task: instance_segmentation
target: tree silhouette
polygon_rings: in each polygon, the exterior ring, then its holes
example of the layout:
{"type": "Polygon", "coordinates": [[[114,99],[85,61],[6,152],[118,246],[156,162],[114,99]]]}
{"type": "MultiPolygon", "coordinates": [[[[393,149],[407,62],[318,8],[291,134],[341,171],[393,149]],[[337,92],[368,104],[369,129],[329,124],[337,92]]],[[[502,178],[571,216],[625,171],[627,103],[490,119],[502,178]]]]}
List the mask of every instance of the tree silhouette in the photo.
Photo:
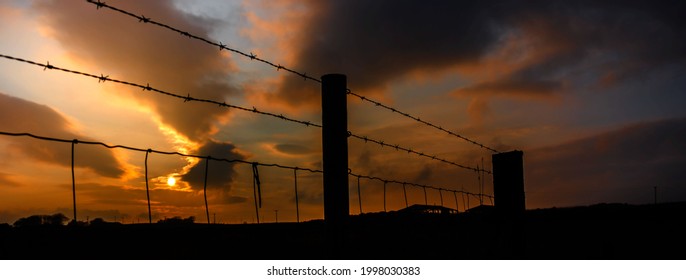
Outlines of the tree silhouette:
{"type": "Polygon", "coordinates": [[[63,226],[66,221],[70,219],[61,213],[57,213],[52,215],[33,215],[28,217],[24,217],[19,219],[12,224],[16,227],[35,226],[47,225],[54,226],[63,226]]]}
{"type": "Polygon", "coordinates": [[[157,222],[159,224],[193,224],[195,220],[195,216],[190,216],[186,218],[182,218],[178,216],[174,216],[176,217],[162,219],[157,222]]]}

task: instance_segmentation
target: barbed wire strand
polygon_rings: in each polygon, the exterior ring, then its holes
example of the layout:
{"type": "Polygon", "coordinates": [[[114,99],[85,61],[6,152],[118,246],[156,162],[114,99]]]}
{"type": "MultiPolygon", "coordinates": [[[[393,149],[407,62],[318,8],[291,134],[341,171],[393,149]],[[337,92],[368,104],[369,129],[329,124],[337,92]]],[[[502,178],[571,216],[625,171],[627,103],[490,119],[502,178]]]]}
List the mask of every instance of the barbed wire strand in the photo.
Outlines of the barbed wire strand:
{"type": "MultiPolygon", "coordinates": [[[[48,62],[45,64],[21,58],[0,54],[0,57],[25,63],[42,67],[45,69],[57,70],[69,73],[80,75],[97,79],[101,82],[109,81],[140,88],[148,91],[155,92],[180,99],[184,100],[184,102],[194,101],[215,104],[221,106],[269,116],[292,122],[321,128],[322,126],[311,122],[298,120],[286,117],[281,114],[270,113],[261,111],[255,108],[251,109],[239,106],[217,101],[192,97],[189,94],[185,96],[150,87],[149,83],[145,85],[114,79],[104,75],[99,76],[74,70],[67,69],[52,65],[48,62]]],[[[356,138],[364,141],[378,144],[382,146],[393,148],[435,160],[462,168],[479,172],[480,171],[491,174],[491,171],[470,167],[440,158],[434,155],[430,155],[397,145],[388,144],[383,141],[373,139],[365,136],[361,136],[348,132],[350,137],[356,138]]]]}
{"type": "Polygon", "coordinates": [[[186,154],[178,152],[161,151],[152,149],[144,149],[121,145],[112,145],[101,142],[91,141],[85,141],[76,139],[70,140],[36,135],[29,133],[17,133],[0,131],[0,135],[10,136],[14,136],[18,137],[23,136],[29,137],[41,140],[53,141],[54,142],[73,143],[93,145],[99,145],[111,149],[117,149],[115,148],[130,150],[132,151],[145,152],[167,155],[176,155],[186,157],[202,159],[206,159],[208,158],[215,161],[220,161],[230,163],[238,163],[252,165],[254,164],[259,166],[280,168],[281,169],[299,170],[308,171],[312,173],[323,173],[323,171],[321,170],[299,167],[288,166],[279,164],[254,162],[251,162],[239,159],[230,159],[190,154],[186,154]]]}
{"type": "Polygon", "coordinates": [[[215,42],[209,39],[195,35],[187,31],[184,31],[166,24],[154,20],[143,15],[140,16],[122,9],[109,5],[104,2],[91,0],[85,0],[88,2],[96,5],[96,9],[105,8],[124,14],[137,19],[142,23],[149,23],[172,31],[186,37],[200,41],[219,48],[220,51],[228,51],[242,56],[254,61],[258,61],[268,65],[278,70],[283,70],[301,77],[305,80],[309,80],[321,83],[320,79],[308,75],[304,72],[300,72],[276,63],[257,57],[257,55],[251,52],[249,53],[230,47],[220,42],[215,42]]]}
{"type": "MultiPolygon", "coordinates": [[[[85,0],[89,3],[96,5],[96,9],[105,8],[124,14],[137,19],[143,23],[148,23],[162,27],[186,37],[200,41],[219,48],[220,51],[226,50],[235,53],[252,60],[261,62],[279,70],[284,70],[308,80],[314,81],[319,83],[323,82],[319,79],[308,75],[304,72],[300,72],[284,66],[258,57],[251,52],[247,53],[243,51],[229,47],[221,42],[215,42],[203,37],[198,36],[193,34],[154,20],[143,15],[137,15],[133,13],[107,4],[99,0],[85,0]]],[[[360,99],[371,103],[375,105],[399,114],[423,124],[434,128],[490,151],[497,153],[498,151],[494,149],[439,126],[394,108],[355,93],[348,89],[347,93],[360,99]]]]}
{"type": "Polygon", "coordinates": [[[369,142],[377,144],[383,147],[387,147],[392,148],[399,151],[405,151],[405,152],[417,155],[448,164],[459,167],[461,168],[478,172],[484,172],[489,174],[493,173],[489,170],[483,170],[478,167],[471,167],[450,161],[439,157],[414,150],[410,148],[406,148],[399,145],[395,145],[386,143],[384,141],[378,140],[364,136],[360,136],[353,133],[349,131],[347,136],[361,140],[362,140],[366,143],[369,142]]]}
{"type": "Polygon", "coordinates": [[[491,151],[498,154],[498,151],[492,148],[470,139],[463,136],[459,134],[446,129],[442,127],[421,119],[421,118],[414,116],[379,102],[353,92],[349,88],[346,93],[348,94],[375,105],[375,106],[383,108],[411,119],[430,127],[434,128],[461,139],[467,142],[480,147],[491,151]]]}
{"type": "Polygon", "coordinates": [[[308,126],[318,127],[321,128],[321,125],[307,121],[299,120],[287,117],[282,114],[277,114],[258,110],[257,108],[253,107],[252,109],[213,100],[199,98],[193,97],[189,94],[181,95],[151,87],[149,83],[145,85],[135,83],[111,78],[109,76],[101,74],[100,76],[79,71],[58,67],[49,63],[49,61],[45,64],[25,59],[2,54],[0,54],[0,57],[33,65],[45,68],[44,69],[56,70],[88,77],[98,79],[99,82],[112,82],[140,88],[144,91],[154,92],[179,99],[183,100],[185,102],[197,102],[213,104],[221,107],[230,108],[253,113],[274,117],[286,121],[297,123],[308,126]]]}
{"type": "MultiPolygon", "coordinates": [[[[116,149],[118,148],[146,153],[146,193],[147,191],[147,154],[154,153],[168,155],[175,155],[202,159],[206,159],[206,175],[210,160],[221,161],[231,163],[236,163],[249,164],[253,166],[254,186],[254,190],[260,193],[255,193],[256,213],[258,224],[259,222],[259,209],[262,203],[259,176],[256,169],[259,166],[273,167],[285,169],[290,169],[294,171],[303,170],[315,173],[322,173],[324,171],[306,168],[286,166],[278,164],[268,164],[256,162],[250,162],[238,159],[229,159],[180,153],[181,152],[174,152],[160,151],[152,149],[144,149],[120,145],[112,145],[101,142],[91,141],[84,141],[76,139],[69,140],[51,137],[41,136],[29,133],[17,133],[0,131],[0,135],[19,137],[23,136],[41,140],[66,143],[71,143],[71,158],[72,186],[74,210],[74,220],[77,221],[76,210],[74,152],[76,144],[99,145],[109,149],[116,149]]],[[[459,192],[463,197],[463,201],[466,197],[465,212],[469,207],[469,195],[479,197],[480,195],[461,190],[461,191],[414,183],[383,179],[378,177],[356,174],[349,170],[349,175],[354,176],[358,178],[358,187],[360,178],[380,181],[384,183],[384,187],[389,183],[402,184],[406,207],[409,207],[406,190],[406,185],[421,187],[425,190],[428,188],[436,190],[453,192],[455,194],[459,192]]],[[[206,210],[207,218],[209,224],[209,211],[205,195],[206,210]]],[[[360,208],[361,213],[362,213],[360,188],[358,188],[360,208]]],[[[493,205],[493,196],[489,195],[481,194],[481,196],[487,196],[493,205]]],[[[206,183],[205,181],[204,192],[206,195],[206,183]]],[[[149,208],[149,218],[151,221],[151,213],[149,208]]],[[[425,191],[425,204],[427,199],[425,191]]],[[[443,206],[442,197],[441,192],[441,203],[443,206]]]]}
{"type": "MultiPolygon", "coordinates": [[[[250,162],[238,159],[229,159],[188,154],[177,152],[160,151],[152,149],[144,149],[120,145],[112,145],[101,142],[91,141],[84,141],[76,139],[71,140],[37,135],[29,133],[17,133],[0,131],[0,135],[18,137],[28,137],[40,140],[56,142],[71,143],[71,160],[72,186],[74,209],[74,220],[77,221],[76,210],[76,204],[74,164],[74,144],[99,145],[109,149],[117,149],[117,148],[146,153],[145,162],[146,192],[148,203],[149,222],[152,223],[148,182],[148,170],[147,163],[149,154],[154,153],[168,155],[175,155],[202,159],[206,159],[205,170],[205,178],[203,192],[204,194],[205,206],[208,223],[210,223],[208,202],[207,199],[207,188],[208,168],[210,160],[221,161],[231,163],[251,164],[253,168],[253,177],[254,189],[258,192],[255,194],[257,218],[259,224],[259,209],[262,205],[261,192],[259,174],[257,170],[257,166],[274,167],[284,169],[292,169],[296,177],[297,175],[296,171],[301,170],[308,171],[314,173],[324,173],[320,170],[298,167],[286,166],[278,164],[268,164],[257,162],[250,162]]],[[[296,207],[298,207],[297,196],[297,177],[296,178],[296,207]]],[[[299,223],[299,210],[297,210],[298,221],[299,223]]]]}

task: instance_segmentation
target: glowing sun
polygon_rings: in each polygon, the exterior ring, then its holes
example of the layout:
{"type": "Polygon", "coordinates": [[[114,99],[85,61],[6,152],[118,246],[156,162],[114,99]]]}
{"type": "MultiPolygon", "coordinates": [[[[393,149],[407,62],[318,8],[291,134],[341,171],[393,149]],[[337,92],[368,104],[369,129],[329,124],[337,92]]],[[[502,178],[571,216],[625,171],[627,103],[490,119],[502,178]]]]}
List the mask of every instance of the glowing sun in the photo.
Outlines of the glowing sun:
{"type": "Polygon", "coordinates": [[[170,176],[171,177],[168,177],[167,181],[167,185],[170,186],[174,186],[176,183],[176,179],[174,177],[170,176]]]}

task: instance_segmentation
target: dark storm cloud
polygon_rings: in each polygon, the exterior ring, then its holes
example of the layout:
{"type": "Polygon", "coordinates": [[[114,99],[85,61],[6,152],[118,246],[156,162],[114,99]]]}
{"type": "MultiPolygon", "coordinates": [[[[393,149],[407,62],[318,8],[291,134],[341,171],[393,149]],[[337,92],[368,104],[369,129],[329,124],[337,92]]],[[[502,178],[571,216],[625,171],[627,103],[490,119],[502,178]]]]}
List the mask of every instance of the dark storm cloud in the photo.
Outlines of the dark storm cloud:
{"type": "MultiPolygon", "coordinates": [[[[443,67],[462,62],[473,61],[487,51],[490,44],[497,39],[488,13],[479,2],[469,3],[458,3],[453,1],[309,1],[313,14],[303,33],[301,47],[296,55],[298,63],[297,69],[305,69],[310,73],[343,73],[348,75],[351,86],[358,89],[365,89],[383,86],[388,81],[415,69],[443,67]]],[[[301,100],[306,93],[311,98],[315,96],[315,92],[302,92],[302,82],[296,79],[289,79],[284,86],[284,92],[294,100],[301,100]]]]}
{"type": "Polygon", "coordinates": [[[486,82],[462,88],[454,92],[457,94],[472,94],[490,96],[502,94],[506,94],[528,96],[548,96],[554,94],[556,90],[560,89],[563,85],[559,82],[555,81],[535,81],[529,80],[513,81],[499,80],[501,81],[486,82]]]}
{"type": "MultiPolygon", "coordinates": [[[[228,192],[236,175],[235,166],[238,163],[231,163],[223,161],[210,160],[208,169],[207,186],[208,189],[219,189],[228,192]]],[[[204,156],[211,156],[212,158],[232,160],[242,160],[246,158],[237,152],[236,147],[229,143],[222,143],[211,140],[202,145],[196,154],[204,156]]],[[[197,190],[203,190],[205,175],[205,170],[206,160],[202,159],[199,163],[192,167],[188,173],[183,175],[182,179],[190,184],[192,189],[197,190]]],[[[235,201],[235,198],[227,197],[228,201],[235,201]]]]}
{"type": "MultiPolygon", "coordinates": [[[[560,89],[568,77],[586,75],[599,83],[614,83],[641,75],[668,64],[683,65],[686,57],[686,38],[683,34],[686,2],[680,1],[450,1],[342,0],[338,1],[310,1],[311,16],[296,45],[297,68],[310,73],[343,73],[348,75],[350,88],[361,90],[382,87],[392,80],[415,71],[441,71],[453,66],[476,65],[486,57],[494,54],[511,40],[520,40],[516,50],[506,54],[506,59],[515,61],[525,56],[529,61],[512,69],[501,77],[491,77],[466,87],[463,91],[475,90],[478,95],[496,90],[504,94],[520,94],[525,90],[547,95],[560,89]]],[[[317,93],[304,87],[299,79],[286,79],[282,87],[282,99],[301,102],[305,97],[316,101],[317,93]]],[[[488,67],[507,68],[513,65],[497,64],[488,67]]]]}
{"type": "Polygon", "coordinates": [[[527,203],[542,207],[575,205],[582,201],[588,204],[604,202],[646,203],[652,201],[652,186],[660,186],[668,196],[662,199],[670,201],[681,201],[686,199],[686,191],[682,186],[686,179],[683,169],[686,164],[686,119],[673,119],[633,125],[622,129],[552,147],[537,149],[525,153],[525,170],[527,203]]]}
{"type": "Polygon", "coordinates": [[[431,167],[430,167],[427,165],[422,168],[414,179],[413,182],[425,182],[429,180],[432,176],[433,173],[431,167]]]}
{"type": "MultiPolygon", "coordinates": [[[[0,93],[0,130],[8,132],[23,132],[64,139],[78,139],[84,141],[98,141],[69,131],[71,124],[61,115],[50,107],[0,93]]],[[[19,151],[23,155],[34,160],[61,165],[67,167],[71,167],[71,150],[70,143],[61,143],[35,140],[25,137],[3,137],[2,141],[10,142],[9,148],[19,151]]],[[[112,151],[100,146],[76,144],[75,149],[75,166],[89,168],[101,175],[115,178],[123,175],[124,169],[114,155],[112,151]]]]}
{"type": "MultiPolygon", "coordinates": [[[[77,60],[91,64],[92,68],[110,72],[110,77],[140,84],[148,84],[152,87],[184,95],[189,94],[194,97],[220,101],[236,93],[235,87],[228,82],[227,76],[232,70],[232,66],[228,59],[221,56],[217,49],[168,30],[140,22],[134,18],[106,9],[96,9],[95,5],[82,1],[72,0],[68,1],[37,1],[36,5],[42,23],[47,26],[51,35],[77,60]]],[[[133,97],[151,106],[160,115],[161,121],[193,140],[198,141],[213,133],[214,125],[218,117],[227,113],[226,109],[204,104],[188,103],[157,94],[141,93],[139,89],[133,89],[133,97]]],[[[176,9],[172,1],[123,1],[110,4],[137,14],[141,14],[201,37],[209,38],[208,33],[217,23],[207,19],[189,15],[176,9]]]]}
{"type": "MultiPolygon", "coordinates": [[[[534,48],[552,48],[549,52],[535,63],[513,73],[512,77],[523,79],[563,79],[567,71],[578,71],[574,67],[584,63],[592,65],[592,69],[581,69],[582,72],[590,72],[599,83],[603,76],[610,74],[618,78],[614,82],[619,82],[623,79],[644,75],[662,66],[674,63],[683,65],[686,58],[686,38],[681,35],[686,26],[686,22],[681,15],[686,11],[686,6],[683,1],[533,1],[521,6],[519,2],[503,5],[505,9],[499,22],[510,32],[532,38],[534,48]]],[[[583,74],[572,72],[572,76],[583,74]]]]}

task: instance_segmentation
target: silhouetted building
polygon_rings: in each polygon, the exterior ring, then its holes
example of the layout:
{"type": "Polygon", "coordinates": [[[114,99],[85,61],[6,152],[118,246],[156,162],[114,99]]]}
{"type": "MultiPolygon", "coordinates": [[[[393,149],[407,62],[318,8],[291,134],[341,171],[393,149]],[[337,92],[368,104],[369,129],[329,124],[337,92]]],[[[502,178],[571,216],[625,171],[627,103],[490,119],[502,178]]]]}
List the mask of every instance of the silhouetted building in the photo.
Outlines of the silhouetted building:
{"type": "Polygon", "coordinates": [[[398,210],[398,213],[403,214],[408,214],[412,215],[417,214],[431,214],[442,215],[457,214],[458,212],[457,210],[441,206],[431,205],[425,205],[416,204],[400,210],[398,210]]]}
{"type": "Polygon", "coordinates": [[[525,202],[523,162],[523,151],[514,151],[501,153],[492,155],[493,173],[494,199],[495,208],[498,213],[510,215],[518,215],[526,211],[525,202]]]}
{"type": "Polygon", "coordinates": [[[494,212],[494,209],[495,207],[491,205],[480,205],[466,210],[465,212],[469,213],[484,214],[490,214],[494,212]]]}

